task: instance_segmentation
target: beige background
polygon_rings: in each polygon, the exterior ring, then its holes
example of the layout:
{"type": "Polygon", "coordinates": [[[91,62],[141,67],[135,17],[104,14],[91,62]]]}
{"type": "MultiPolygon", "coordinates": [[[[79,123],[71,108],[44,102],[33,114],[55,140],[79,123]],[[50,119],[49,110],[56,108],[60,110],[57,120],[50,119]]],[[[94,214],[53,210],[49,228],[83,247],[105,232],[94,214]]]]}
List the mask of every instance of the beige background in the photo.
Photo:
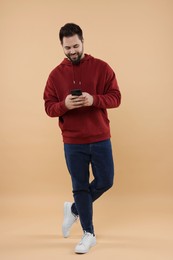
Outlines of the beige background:
{"type": "Polygon", "coordinates": [[[118,259],[172,259],[173,225],[172,221],[173,213],[173,168],[172,164],[173,144],[173,106],[172,102],[173,86],[173,2],[169,0],[113,0],[103,1],[73,0],[75,1],[35,0],[26,1],[18,0],[0,0],[0,33],[1,37],[0,46],[1,55],[0,64],[1,75],[0,79],[1,97],[0,111],[1,119],[0,135],[1,139],[0,162],[0,196],[1,259],[55,259],[76,257],[73,252],[73,248],[81,236],[80,225],[74,226],[73,235],[68,241],[61,238],[62,207],[64,200],[72,200],[71,185],[64,159],[61,135],[57,125],[57,119],[48,118],[44,111],[43,96],[44,87],[49,73],[64,57],[58,38],[59,28],[67,22],[74,22],[79,24],[84,32],[85,52],[108,62],[115,71],[122,94],[122,106],[116,110],[109,110],[109,116],[111,121],[112,137],[116,173],[115,186],[95,204],[95,226],[99,244],[84,258],[108,257],[118,259]]]}

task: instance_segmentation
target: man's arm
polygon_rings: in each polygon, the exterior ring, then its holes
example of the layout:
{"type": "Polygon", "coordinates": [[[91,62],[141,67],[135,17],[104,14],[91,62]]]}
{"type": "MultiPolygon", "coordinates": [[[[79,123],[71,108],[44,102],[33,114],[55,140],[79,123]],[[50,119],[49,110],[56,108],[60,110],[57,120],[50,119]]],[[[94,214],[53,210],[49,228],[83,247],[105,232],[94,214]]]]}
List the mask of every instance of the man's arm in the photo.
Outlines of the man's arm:
{"type": "Polygon", "coordinates": [[[58,97],[57,97],[55,89],[53,84],[51,80],[51,78],[50,77],[47,81],[46,86],[44,92],[44,96],[43,96],[45,103],[45,110],[48,115],[48,116],[53,117],[57,117],[61,116],[68,111],[68,109],[65,104],[65,100],[61,101],[59,101],[58,97]]]}
{"type": "Polygon", "coordinates": [[[104,87],[104,93],[102,94],[96,94],[91,96],[89,93],[84,92],[83,95],[85,97],[85,101],[84,106],[90,106],[92,105],[98,108],[104,109],[111,108],[115,108],[119,106],[121,102],[121,95],[116,78],[115,74],[112,69],[108,66],[107,68],[106,75],[106,83],[104,87]]]}
{"type": "Polygon", "coordinates": [[[52,82],[50,78],[49,78],[46,85],[44,93],[45,106],[45,110],[47,114],[51,117],[59,117],[66,113],[69,109],[70,110],[84,106],[85,98],[83,95],[79,96],[73,96],[70,94],[66,96],[65,100],[61,101],[59,101],[58,97],[57,97],[55,89],[52,82]]]}

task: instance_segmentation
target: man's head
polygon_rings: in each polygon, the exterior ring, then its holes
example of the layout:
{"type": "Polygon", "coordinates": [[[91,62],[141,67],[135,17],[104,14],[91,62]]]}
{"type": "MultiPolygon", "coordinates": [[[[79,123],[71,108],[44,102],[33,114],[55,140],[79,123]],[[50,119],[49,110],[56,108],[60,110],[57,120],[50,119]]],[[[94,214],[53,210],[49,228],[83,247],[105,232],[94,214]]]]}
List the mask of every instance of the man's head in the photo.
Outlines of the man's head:
{"type": "Polygon", "coordinates": [[[78,64],[83,57],[84,57],[83,42],[83,33],[81,28],[77,25],[73,23],[68,23],[61,27],[59,34],[59,38],[64,51],[64,53],[70,61],[74,64],[78,64]]]}

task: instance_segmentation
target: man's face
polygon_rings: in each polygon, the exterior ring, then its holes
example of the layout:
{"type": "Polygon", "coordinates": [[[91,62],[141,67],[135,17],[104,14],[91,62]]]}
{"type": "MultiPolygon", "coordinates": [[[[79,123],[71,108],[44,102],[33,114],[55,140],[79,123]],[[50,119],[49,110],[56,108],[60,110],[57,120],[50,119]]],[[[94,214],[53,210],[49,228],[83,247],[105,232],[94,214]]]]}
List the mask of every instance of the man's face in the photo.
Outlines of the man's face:
{"type": "Polygon", "coordinates": [[[64,53],[70,61],[74,64],[78,64],[80,61],[84,56],[83,45],[83,43],[79,38],[77,34],[76,35],[69,37],[63,37],[62,48],[63,46],[64,53]]]}

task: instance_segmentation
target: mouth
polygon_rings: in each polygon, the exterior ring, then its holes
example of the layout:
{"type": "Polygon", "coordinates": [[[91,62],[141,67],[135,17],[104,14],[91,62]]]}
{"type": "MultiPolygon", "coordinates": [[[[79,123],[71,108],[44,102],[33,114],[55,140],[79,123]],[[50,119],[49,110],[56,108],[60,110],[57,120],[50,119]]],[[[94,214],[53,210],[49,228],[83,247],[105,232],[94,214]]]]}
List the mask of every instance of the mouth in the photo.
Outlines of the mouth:
{"type": "Polygon", "coordinates": [[[79,56],[77,54],[73,54],[69,57],[73,58],[71,59],[75,59],[79,56]]]}

